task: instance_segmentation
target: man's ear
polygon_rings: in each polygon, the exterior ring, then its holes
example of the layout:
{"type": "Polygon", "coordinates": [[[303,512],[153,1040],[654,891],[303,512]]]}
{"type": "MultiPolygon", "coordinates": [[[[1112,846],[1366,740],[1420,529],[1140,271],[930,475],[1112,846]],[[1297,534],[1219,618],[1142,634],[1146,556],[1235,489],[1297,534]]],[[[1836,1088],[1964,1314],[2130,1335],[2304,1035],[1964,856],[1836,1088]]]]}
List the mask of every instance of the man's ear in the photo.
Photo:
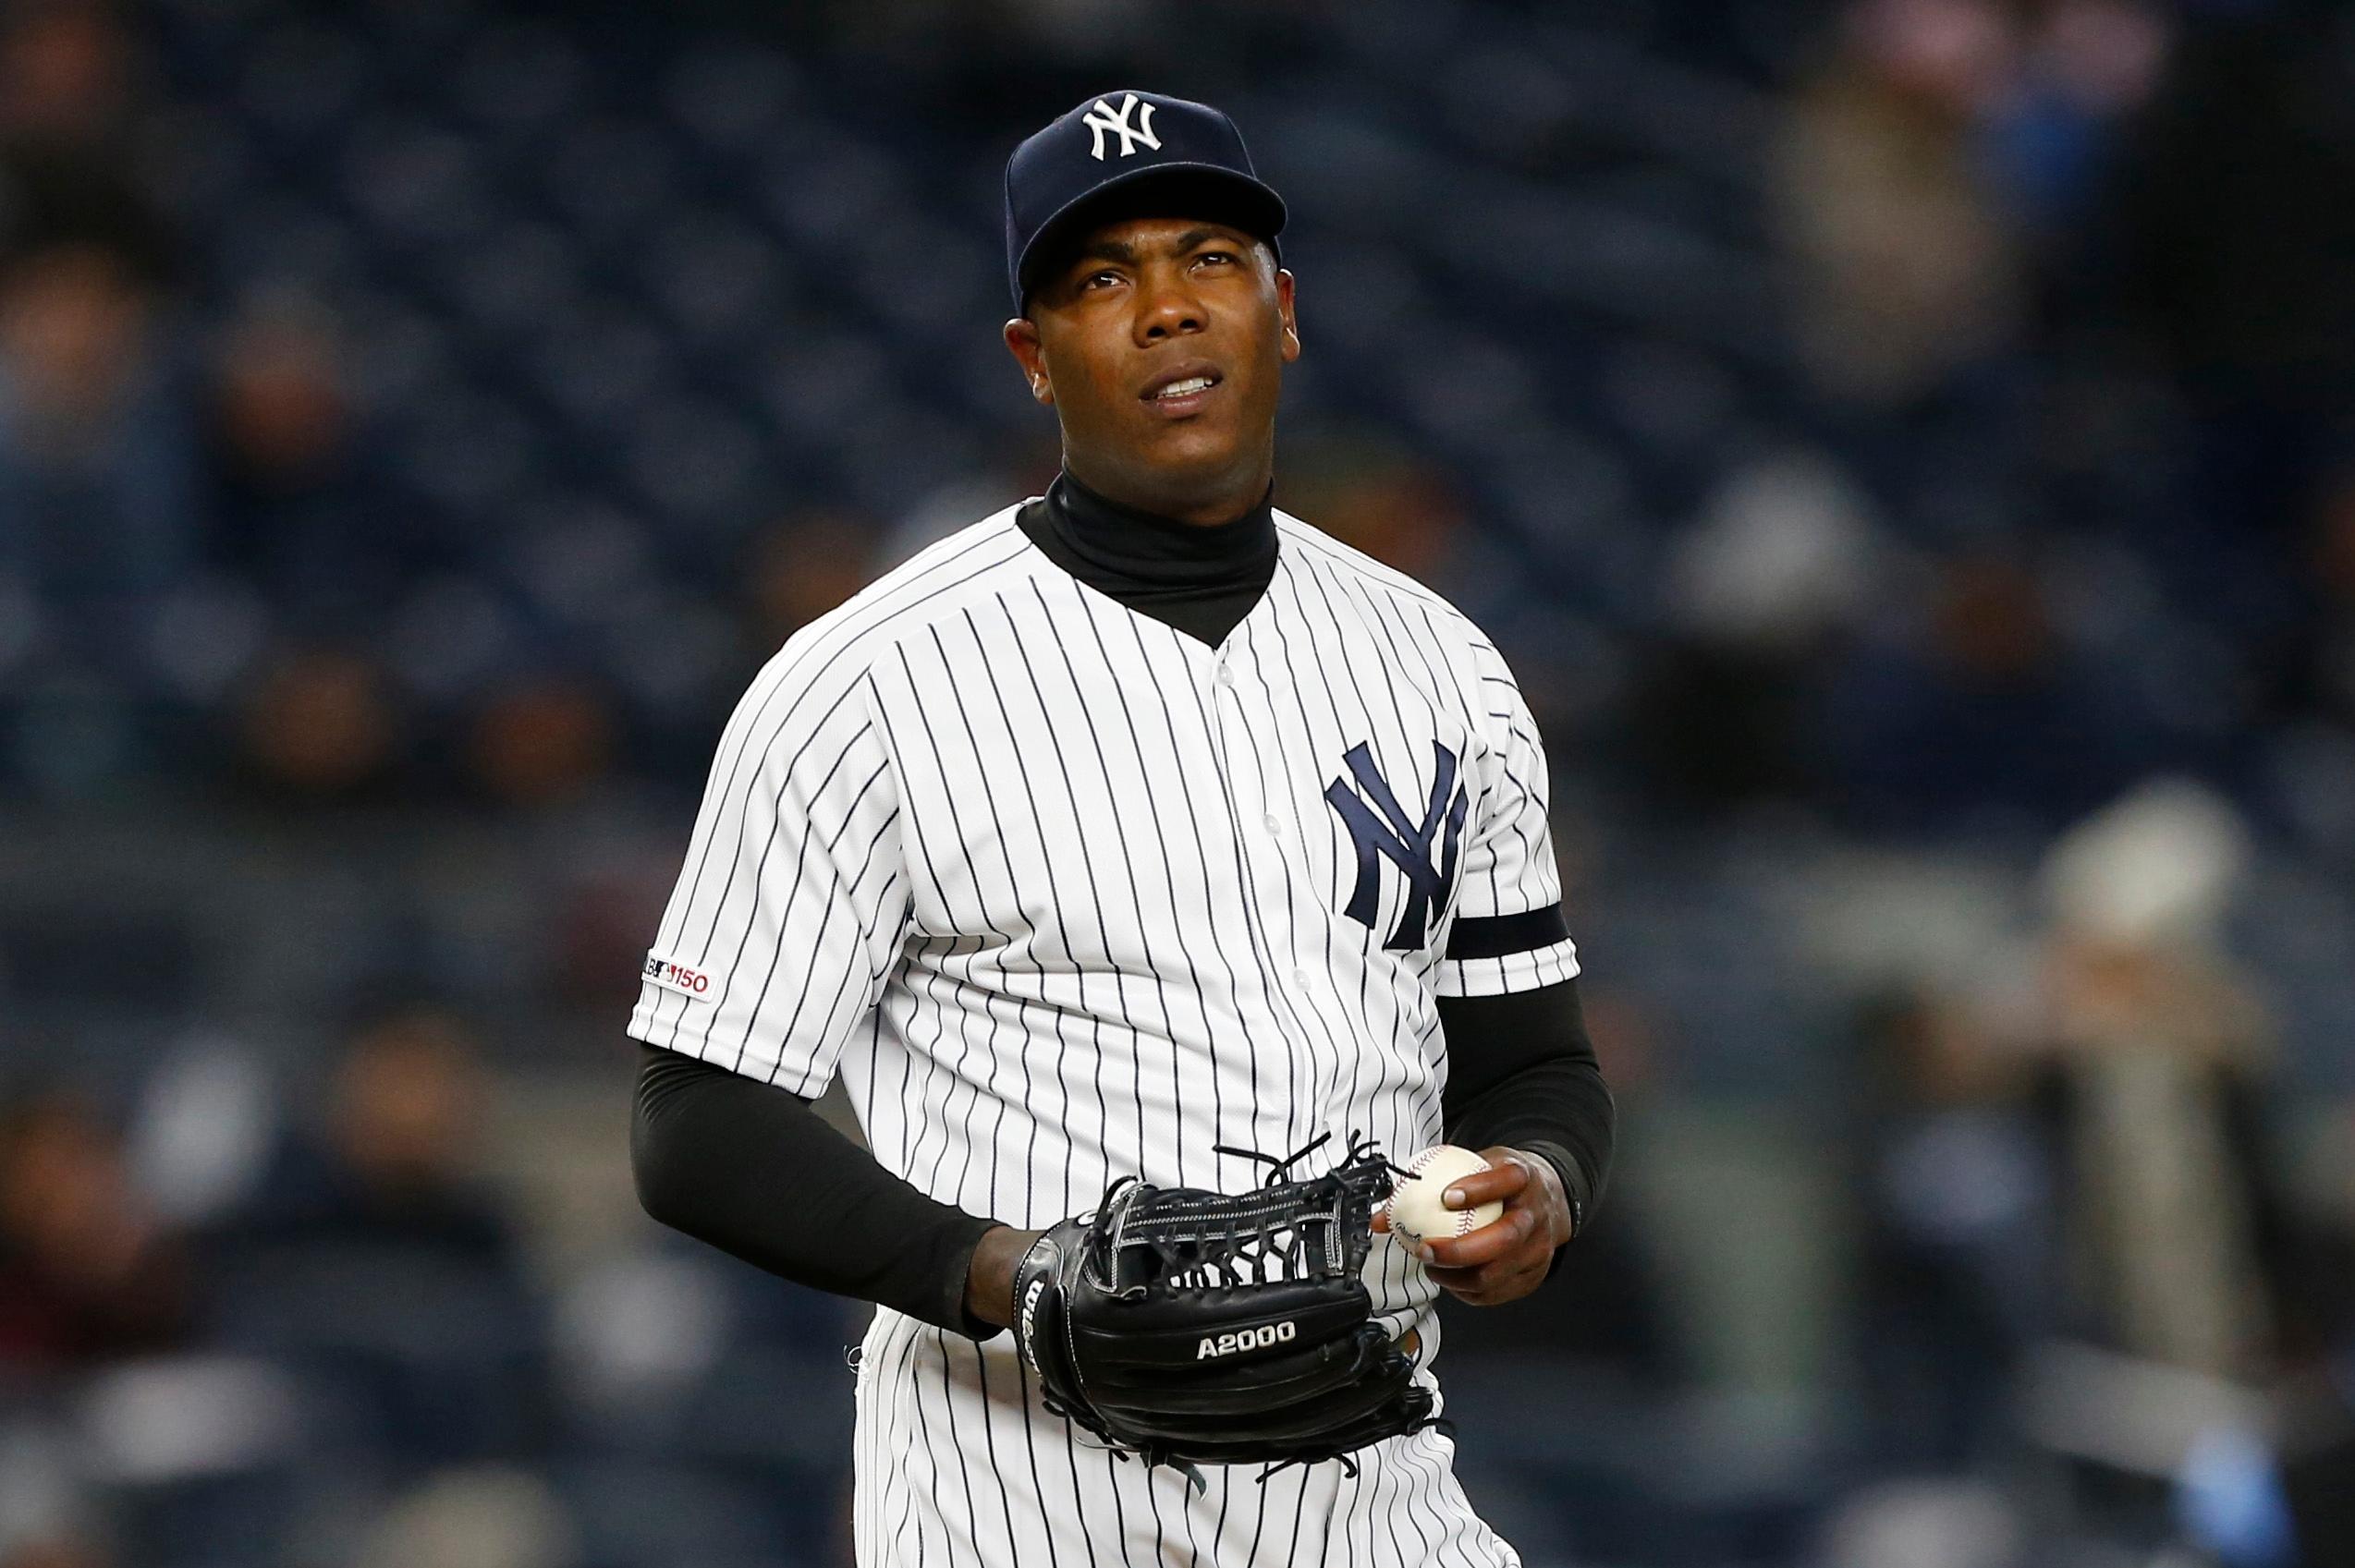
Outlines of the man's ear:
{"type": "Polygon", "coordinates": [[[1033,398],[1042,405],[1052,406],[1055,400],[1051,381],[1043,362],[1043,347],[1035,323],[1023,316],[1007,321],[1003,328],[1003,338],[1009,351],[1019,363],[1033,398]]]}
{"type": "Polygon", "coordinates": [[[1287,363],[1298,359],[1301,350],[1295,312],[1295,276],[1287,270],[1279,268],[1275,275],[1280,318],[1282,322],[1282,359],[1287,363]]]}

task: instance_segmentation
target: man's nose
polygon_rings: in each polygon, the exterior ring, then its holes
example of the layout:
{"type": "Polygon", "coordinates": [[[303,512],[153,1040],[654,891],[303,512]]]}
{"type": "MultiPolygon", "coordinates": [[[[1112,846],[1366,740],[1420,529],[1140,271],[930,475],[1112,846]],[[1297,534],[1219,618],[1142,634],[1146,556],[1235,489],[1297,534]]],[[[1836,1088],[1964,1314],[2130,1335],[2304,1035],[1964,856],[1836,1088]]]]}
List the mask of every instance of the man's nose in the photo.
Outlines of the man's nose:
{"type": "Polygon", "coordinates": [[[1199,295],[1188,286],[1182,274],[1164,277],[1148,284],[1137,321],[1137,334],[1141,345],[1149,345],[1175,336],[1201,332],[1207,325],[1207,311],[1199,295]]]}

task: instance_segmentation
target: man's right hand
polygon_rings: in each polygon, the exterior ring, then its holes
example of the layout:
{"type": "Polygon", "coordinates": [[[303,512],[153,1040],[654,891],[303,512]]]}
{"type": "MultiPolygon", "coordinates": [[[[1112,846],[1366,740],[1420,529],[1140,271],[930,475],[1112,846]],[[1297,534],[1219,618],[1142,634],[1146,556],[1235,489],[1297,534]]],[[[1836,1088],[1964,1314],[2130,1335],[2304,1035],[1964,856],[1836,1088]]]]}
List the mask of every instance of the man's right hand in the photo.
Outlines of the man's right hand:
{"type": "Polygon", "coordinates": [[[1034,1230],[1019,1230],[1002,1225],[984,1233],[976,1246],[970,1262],[965,1295],[965,1307],[975,1318],[997,1327],[1012,1327],[1015,1319],[1014,1277],[1020,1259],[1044,1232],[1034,1230]]]}

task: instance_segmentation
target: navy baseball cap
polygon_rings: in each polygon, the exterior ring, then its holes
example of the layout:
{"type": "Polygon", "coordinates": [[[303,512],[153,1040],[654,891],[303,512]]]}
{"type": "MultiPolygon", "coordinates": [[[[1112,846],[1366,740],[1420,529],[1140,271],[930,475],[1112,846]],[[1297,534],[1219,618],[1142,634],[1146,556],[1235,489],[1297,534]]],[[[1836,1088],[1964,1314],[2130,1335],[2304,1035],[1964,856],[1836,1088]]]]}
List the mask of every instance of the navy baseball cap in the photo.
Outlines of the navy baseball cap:
{"type": "Polygon", "coordinates": [[[1169,186],[1173,216],[1199,216],[1230,224],[1275,248],[1287,216],[1282,198],[1258,178],[1240,134],[1228,115],[1209,105],[1159,94],[1124,90],[1091,98],[1022,141],[1007,162],[1005,178],[1006,239],[1009,283],[1017,313],[1024,310],[1029,270],[1107,195],[1146,186],[1169,186]]]}

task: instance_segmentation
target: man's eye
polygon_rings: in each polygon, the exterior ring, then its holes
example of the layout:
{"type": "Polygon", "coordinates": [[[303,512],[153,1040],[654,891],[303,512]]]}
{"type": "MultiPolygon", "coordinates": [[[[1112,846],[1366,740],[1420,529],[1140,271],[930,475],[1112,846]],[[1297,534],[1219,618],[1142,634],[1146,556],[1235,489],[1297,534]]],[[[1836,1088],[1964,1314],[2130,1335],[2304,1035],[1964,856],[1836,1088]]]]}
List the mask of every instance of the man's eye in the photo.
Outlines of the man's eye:
{"type": "Polygon", "coordinates": [[[1239,260],[1234,253],[1224,250],[1212,250],[1201,254],[1200,259],[1206,261],[1215,261],[1235,262],[1239,260]]]}
{"type": "Polygon", "coordinates": [[[1082,282],[1080,286],[1083,289],[1092,287],[1101,282],[1115,283],[1119,282],[1119,274],[1107,270],[1088,275],[1082,282]]]}

